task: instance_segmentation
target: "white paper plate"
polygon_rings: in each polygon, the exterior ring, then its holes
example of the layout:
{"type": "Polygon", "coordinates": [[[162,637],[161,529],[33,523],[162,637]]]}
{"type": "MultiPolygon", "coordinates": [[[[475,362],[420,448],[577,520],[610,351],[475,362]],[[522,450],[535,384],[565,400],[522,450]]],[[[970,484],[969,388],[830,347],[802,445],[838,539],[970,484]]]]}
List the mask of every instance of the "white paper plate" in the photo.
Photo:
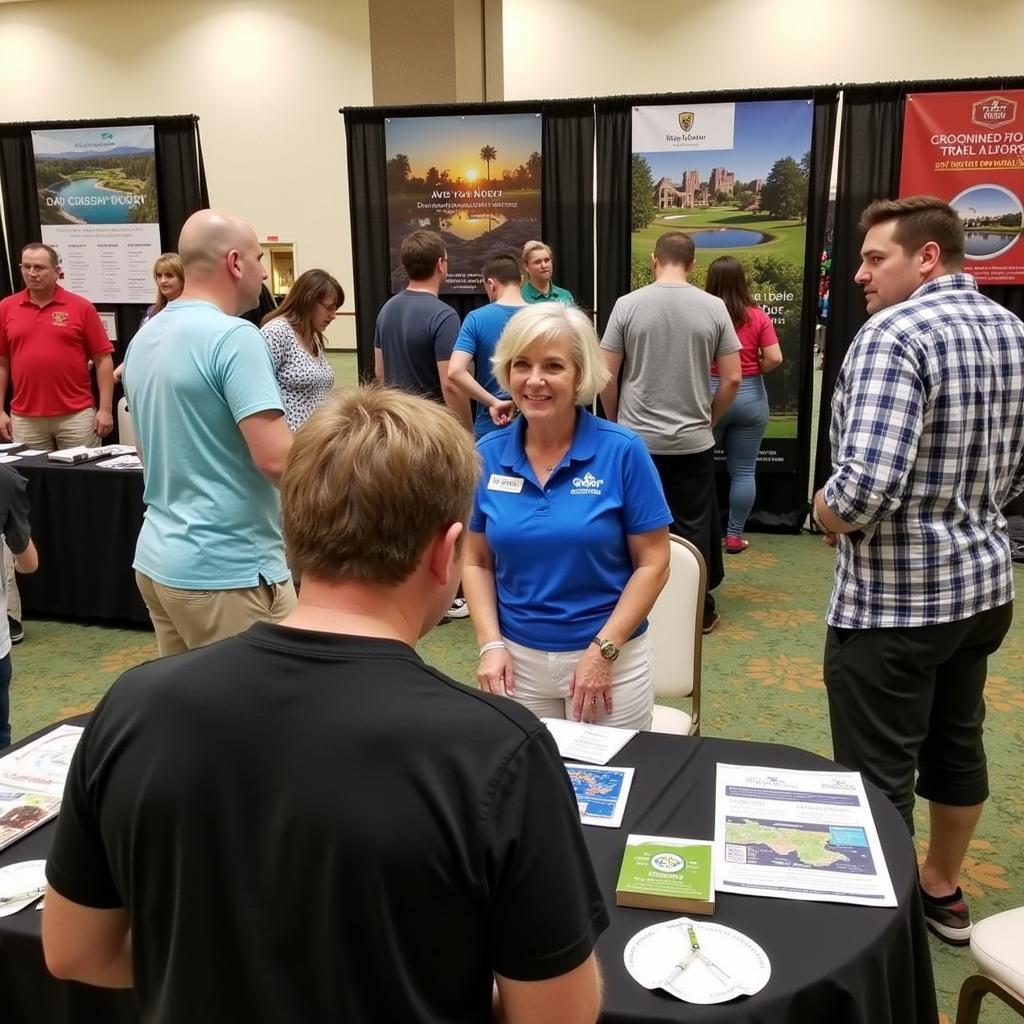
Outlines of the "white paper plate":
{"type": "MultiPolygon", "coordinates": [[[[0,898],[39,888],[46,884],[45,871],[45,860],[31,860],[12,864],[0,869],[0,898]]],[[[8,916],[18,912],[39,899],[41,894],[35,893],[24,899],[0,905],[0,917],[8,916]]]]}
{"type": "Polygon", "coordinates": [[[624,949],[624,964],[634,980],[647,989],[661,989],[684,1001],[701,1004],[719,1003],[760,991],[770,978],[771,968],[768,956],[759,945],[741,932],[708,921],[680,918],[651,926],[635,934],[624,949]],[[697,957],[682,970],[674,969],[690,955],[691,949],[688,926],[694,927],[702,954],[728,976],[728,982],[720,977],[697,957]]]}

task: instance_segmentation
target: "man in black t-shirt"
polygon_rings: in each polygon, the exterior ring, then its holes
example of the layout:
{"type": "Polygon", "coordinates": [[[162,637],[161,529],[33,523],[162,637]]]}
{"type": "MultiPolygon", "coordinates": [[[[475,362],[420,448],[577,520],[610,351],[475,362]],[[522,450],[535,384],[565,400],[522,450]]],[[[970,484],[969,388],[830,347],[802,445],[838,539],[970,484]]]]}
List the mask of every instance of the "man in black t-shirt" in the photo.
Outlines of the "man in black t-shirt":
{"type": "Polygon", "coordinates": [[[511,701],[462,686],[423,664],[413,647],[447,609],[458,582],[463,530],[479,468],[471,436],[437,405],[384,388],[336,395],[297,434],[282,484],[283,527],[292,565],[304,578],[297,610],[280,624],[259,623],[235,638],[130,670],[115,683],[91,718],[71,766],[50,860],[43,937],[47,964],[56,975],[103,986],[133,986],[146,1024],[236,1020],[248,1024],[326,1021],[483,1022],[501,1013],[508,1022],[592,1024],[599,1010],[599,983],[593,946],[608,917],[582,837],[573,792],[550,735],[533,715],[511,701]]]}
{"type": "Polygon", "coordinates": [[[460,327],[458,314],[437,296],[447,277],[447,252],[442,238],[434,231],[418,230],[405,237],[401,244],[401,260],[409,279],[408,286],[385,303],[377,316],[374,340],[376,381],[447,405],[468,430],[473,431],[469,399],[456,384],[448,380],[448,365],[460,327]]]}

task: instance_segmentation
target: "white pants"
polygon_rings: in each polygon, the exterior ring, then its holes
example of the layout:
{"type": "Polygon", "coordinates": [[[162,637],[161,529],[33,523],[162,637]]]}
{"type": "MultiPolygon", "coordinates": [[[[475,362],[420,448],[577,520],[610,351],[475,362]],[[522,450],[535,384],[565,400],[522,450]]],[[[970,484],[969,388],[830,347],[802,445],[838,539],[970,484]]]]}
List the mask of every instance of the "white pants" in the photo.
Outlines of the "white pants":
{"type": "MultiPolygon", "coordinates": [[[[525,647],[504,638],[505,643],[512,659],[514,675],[514,692],[511,697],[540,717],[573,719],[573,702],[569,694],[570,683],[577,664],[584,651],[551,652],[525,647]]],[[[652,721],[654,700],[653,653],[648,631],[624,645],[612,667],[612,711],[609,715],[600,701],[596,724],[649,731],[652,721]]]]}

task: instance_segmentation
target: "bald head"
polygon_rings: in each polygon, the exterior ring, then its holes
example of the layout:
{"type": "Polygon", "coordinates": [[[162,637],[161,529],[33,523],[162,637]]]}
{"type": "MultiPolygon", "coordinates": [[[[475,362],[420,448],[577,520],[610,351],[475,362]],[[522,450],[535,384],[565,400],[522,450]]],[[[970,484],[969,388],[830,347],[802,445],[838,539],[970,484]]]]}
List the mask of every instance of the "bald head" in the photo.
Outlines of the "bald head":
{"type": "Polygon", "coordinates": [[[185,297],[202,297],[214,300],[226,312],[235,315],[253,308],[258,304],[261,283],[267,277],[261,263],[262,248],[252,227],[241,219],[225,212],[207,209],[196,212],[185,222],[179,237],[178,250],[185,273],[185,297]]]}

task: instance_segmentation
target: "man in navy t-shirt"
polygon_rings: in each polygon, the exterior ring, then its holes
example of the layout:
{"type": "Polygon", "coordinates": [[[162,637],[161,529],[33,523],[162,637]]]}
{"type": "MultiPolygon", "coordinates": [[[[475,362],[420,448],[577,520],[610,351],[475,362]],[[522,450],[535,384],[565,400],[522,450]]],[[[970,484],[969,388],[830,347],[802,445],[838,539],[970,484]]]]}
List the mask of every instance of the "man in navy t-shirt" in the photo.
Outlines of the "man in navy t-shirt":
{"type": "Polygon", "coordinates": [[[454,309],[439,299],[438,294],[447,277],[447,254],[444,242],[436,232],[417,229],[402,240],[400,253],[402,264],[409,278],[408,286],[385,303],[377,317],[374,340],[375,356],[375,377],[378,382],[446,404],[468,429],[472,423],[469,401],[460,389],[448,380],[448,365],[459,328],[459,319],[454,309]]]}
{"type": "Polygon", "coordinates": [[[498,254],[485,263],[482,273],[490,304],[471,312],[466,318],[457,338],[448,369],[449,379],[457,384],[466,395],[477,403],[474,424],[475,434],[478,438],[510,422],[512,403],[507,393],[498,385],[493,372],[492,359],[496,346],[507,323],[526,303],[520,292],[522,273],[518,260],[511,254],[498,254]]]}

